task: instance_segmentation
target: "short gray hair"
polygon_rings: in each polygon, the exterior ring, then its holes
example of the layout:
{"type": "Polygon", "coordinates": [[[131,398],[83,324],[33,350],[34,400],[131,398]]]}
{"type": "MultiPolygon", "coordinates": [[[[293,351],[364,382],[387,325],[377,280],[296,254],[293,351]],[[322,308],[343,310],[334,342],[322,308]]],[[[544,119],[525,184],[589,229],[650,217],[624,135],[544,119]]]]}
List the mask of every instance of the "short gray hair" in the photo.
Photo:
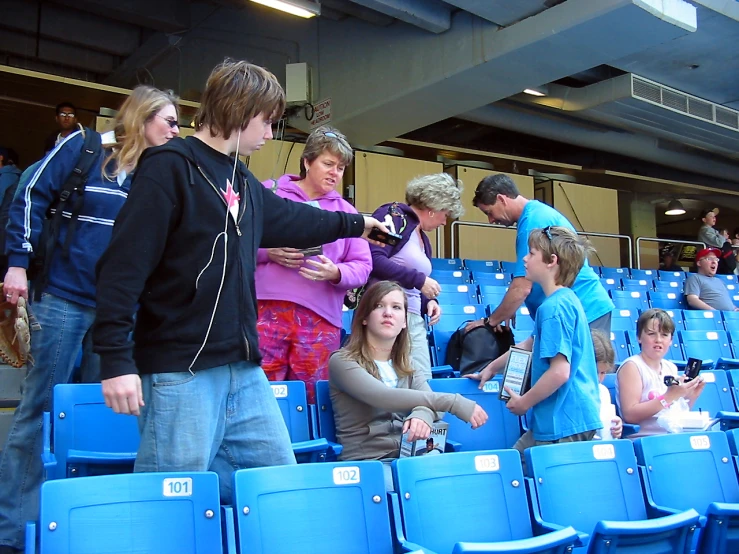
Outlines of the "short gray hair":
{"type": "Polygon", "coordinates": [[[353,161],[353,151],[348,141],[345,136],[335,128],[325,125],[314,129],[308,137],[300,161],[300,176],[303,180],[306,176],[306,169],[304,159],[312,163],[318,157],[325,152],[329,152],[338,158],[342,165],[347,166],[353,161]]]}
{"type": "Polygon", "coordinates": [[[406,186],[406,203],[411,206],[421,207],[436,211],[447,211],[450,218],[457,219],[465,213],[461,200],[463,185],[460,180],[456,180],[450,175],[446,173],[439,173],[421,176],[412,179],[406,186]]]}

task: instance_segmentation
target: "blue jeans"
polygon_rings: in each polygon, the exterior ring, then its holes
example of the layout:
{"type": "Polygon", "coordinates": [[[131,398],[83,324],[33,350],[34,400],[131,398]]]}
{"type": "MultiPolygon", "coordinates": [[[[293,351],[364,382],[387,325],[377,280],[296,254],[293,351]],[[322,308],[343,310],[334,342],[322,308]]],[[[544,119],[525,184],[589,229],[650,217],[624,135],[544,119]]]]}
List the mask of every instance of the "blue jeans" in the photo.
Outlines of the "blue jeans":
{"type": "Polygon", "coordinates": [[[287,429],[270,385],[262,369],[252,362],[240,362],[194,372],[179,372],[142,375],[144,403],[139,419],[141,440],[135,466],[136,472],[177,471],[214,471],[219,475],[222,504],[230,504],[232,496],[232,473],[237,469],[296,463],[287,429]]]}
{"type": "MultiPolygon", "coordinates": [[[[33,303],[32,310],[42,329],[31,332],[31,355],[34,361],[28,363],[28,371],[22,385],[22,398],[14,415],[7,441],[0,457],[0,545],[23,548],[25,525],[28,520],[37,520],[39,513],[39,491],[42,480],[43,470],[41,459],[42,445],[42,413],[52,409],[52,392],[55,385],[70,381],[75,362],[86,335],[93,323],[95,315],[94,309],[45,293],[40,301],[33,303]]],[[[99,362],[90,359],[90,367],[99,367],[99,362]]]]}

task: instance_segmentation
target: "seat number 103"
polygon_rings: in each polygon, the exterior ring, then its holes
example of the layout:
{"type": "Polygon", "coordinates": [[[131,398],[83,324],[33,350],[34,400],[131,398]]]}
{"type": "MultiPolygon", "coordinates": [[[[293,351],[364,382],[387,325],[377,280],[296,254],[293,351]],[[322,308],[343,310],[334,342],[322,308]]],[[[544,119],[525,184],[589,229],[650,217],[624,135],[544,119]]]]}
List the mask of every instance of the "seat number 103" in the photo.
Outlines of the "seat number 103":
{"type": "Polygon", "coordinates": [[[192,478],[186,477],[188,478],[165,478],[163,481],[163,496],[168,497],[175,497],[192,496],[193,487],[192,478]]]}

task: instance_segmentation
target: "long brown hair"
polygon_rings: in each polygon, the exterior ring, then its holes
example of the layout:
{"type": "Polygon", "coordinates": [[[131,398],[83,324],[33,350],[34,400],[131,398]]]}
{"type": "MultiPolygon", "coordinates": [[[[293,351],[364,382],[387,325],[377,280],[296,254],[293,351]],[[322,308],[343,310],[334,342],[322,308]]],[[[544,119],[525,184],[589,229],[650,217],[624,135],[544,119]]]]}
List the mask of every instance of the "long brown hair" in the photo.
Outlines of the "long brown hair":
{"type": "Polygon", "coordinates": [[[104,175],[111,180],[124,170],[130,173],[134,170],[143,151],[148,147],[145,137],[145,124],[153,118],[161,110],[169,105],[173,105],[178,112],[178,97],[171,91],[163,91],[147,85],[138,85],[122,105],[115,119],[114,128],[116,143],[103,164],[104,175]]]}
{"type": "MultiPolygon", "coordinates": [[[[355,361],[375,378],[380,379],[380,375],[374,360],[374,356],[366,337],[367,328],[365,322],[380,301],[388,294],[394,291],[399,291],[403,293],[404,303],[404,312],[407,313],[407,298],[404,291],[396,282],[386,281],[381,281],[372,285],[365,291],[355,312],[352,324],[352,332],[346,346],[342,349],[345,356],[355,361]]],[[[410,339],[407,327],[402,329],[400,333],[396,338],[392,348],[390,358],[393,368],[400,379],[414,374],[410,359],[410,339]]]]}

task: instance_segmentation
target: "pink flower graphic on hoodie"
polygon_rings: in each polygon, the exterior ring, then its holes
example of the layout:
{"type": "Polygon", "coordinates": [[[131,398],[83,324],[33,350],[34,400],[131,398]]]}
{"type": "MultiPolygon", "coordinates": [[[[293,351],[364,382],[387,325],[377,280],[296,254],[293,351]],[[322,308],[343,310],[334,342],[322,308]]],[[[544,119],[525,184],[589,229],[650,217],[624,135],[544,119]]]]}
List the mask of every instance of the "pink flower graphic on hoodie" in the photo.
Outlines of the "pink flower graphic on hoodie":
{"type": "Polygon", "coordinates": [[[226,191],[220,191],[223,195],[226,202],[229,213],[231,214],[235,222],[238,222],[237,218],[238,218],[240,198],[240,194],[235,192],[233,188],[232,183],[227,178],[227,186],[226,191]]]}

